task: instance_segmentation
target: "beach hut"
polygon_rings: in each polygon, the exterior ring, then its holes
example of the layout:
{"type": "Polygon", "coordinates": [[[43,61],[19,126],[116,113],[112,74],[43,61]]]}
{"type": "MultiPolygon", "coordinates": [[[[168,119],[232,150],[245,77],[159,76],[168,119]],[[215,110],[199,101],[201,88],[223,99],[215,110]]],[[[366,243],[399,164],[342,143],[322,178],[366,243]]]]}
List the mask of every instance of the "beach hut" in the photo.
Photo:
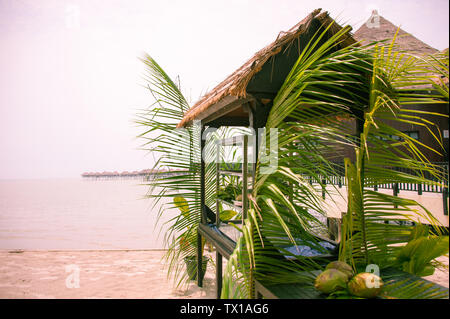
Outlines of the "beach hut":
{"type": "MultiPolygon", "coordinates": [[[[178,124],[179,128],[190,125],[195,121],[200,121],[202,133],[206,127],[237,126],[252,127],[255,131],[265,126],[273,101],[285,79],[310,39],[317,35],[319,30],[324,30],[328,27],[324,41],[343,29],[334,21],[327,12],[317,9],[286,32],[280,32],[275,41],[259,51],[249,60],[204,96],[186,112],[183,118],[178,124]]],[[[219,230],[219,221],[216,226],[211,224],[214,218],[210,208],[205,205],[205,164],[202,157],[201,170],[201,186],[200,193],[202,212],[202,221],[199,226],[199,238],[203,236],[216,247],[216,256],[217,274],[216,278],[217,296],[220,297],[222,278],[222,256],[229,258],[235,246],[235,239],[230,233],[226,234],[230,227],[222,226],[219,230]]],[[[347,27],[347,31],[341,39],[340,43],[335,45],[334,50],[357,43],[350,33],[351,28],[347,27]]],[[[243,184],[246,185],[250,174],[247,170],[247,159],[244,159],[243,172],[233,172],[243,178],[243,184]]],[[[247,185],[243,186],[242,216],[246,217],[247,197],[247,185]]],[[[198,248],[197,272],[201,275],[201,249],[200,244],[198,248]]],[[[248,140],[241,140],[231,139],[231,143],[243,143],[246,149],[248,140]]],[[[258,153],[258,135],[256,139],[254,154],[258,153]]],[[[202,275],[197,276],[198,285],[202,287],[202,275]]],[[[205,141],[201,139],[201,149],[205,148],[205,141]]],[[[265,289],[261,285],[259,289],[265,289]]],[[[248,153],[244,149],[244,154],[248,153]]]]}
{"type": "MultiPolygon", "coordinates": [[[[224,126],[250,127],[256,131],[265,126],[275,99],[287,76],[311,39],[316,39],[317,35],[327,29],[320,41],[325,42],[341,31],[345,31],[344,35],[332,47],[331,52],[353,45],[357,42],[350,32],[350,27],[344,29],[331,18],[327,12],[317,9],[286,32],[281,32],[274,42],[259,51],[249,60],[204,96],[187,111],[176,127],[180,128],[200,123],[200,137],[207,128],[218,128],[224,126]]],[[[198,227],[197,248],[197,284],[201,287],[203,283],[202,254],[203,238],[212,243],[216,250],[216,275],[217,297],[220,298],[222,283],[222,257],[229,258],[235,249],[237,240],[227,229],[232,229],[231,225],[223,225],[220,219],[218,205],[216,205],[216,215],[205,203],[205,187],[206,181],[205,160],[201,156],[200,171],[200,195],[201,221],[198,227]]],[[[252,187],[249,183],[253,175],[248,169],[249,163],[247,153],[249,141],[245,135],[240,137],[217,141],[217,155],[221,146],[240,144],[243,149],[243,161],[240,171],[222,171],[218,165],[216,181],[221,174],[239,176],[242,180],[242,201],[234,206],[240,206],[243,220],[247,217],[248,193],[252,187]]],[[[293,284],[275,285],[268,286],[252,278],[256,295],[272,298],[323,298],[316,290],[293,284]]],[[[360,110],[350,108],[348,112],[353,114],[355,119],[355,134],[358,138],[362,134],[364,117],[360,110]]],[[[280,251],[276,252],[277,248],[271,246],[270,241],[265,241],[264,253],[280,256],[280,251]]],[[[257,154],[261,138],[256,134],[253,153],[257,154]]],[[[200,153],[205,149],[205,140],[200,138],[200,153]]],[[[336,249],[336,242],[324,240],[325,243],[336,249]]],[[[283,267],[288,265],[281,256],[283,267]]],[[[266,276],[270,277],[270,270],[267,270],[266,276]]],[[[383,19],[380,25],[387,25],[383,19]]],[[[323,116],[333,115],[324,112],[323,116]]],[[[320,256],[326,258],[331,256],[320,256]]]]}

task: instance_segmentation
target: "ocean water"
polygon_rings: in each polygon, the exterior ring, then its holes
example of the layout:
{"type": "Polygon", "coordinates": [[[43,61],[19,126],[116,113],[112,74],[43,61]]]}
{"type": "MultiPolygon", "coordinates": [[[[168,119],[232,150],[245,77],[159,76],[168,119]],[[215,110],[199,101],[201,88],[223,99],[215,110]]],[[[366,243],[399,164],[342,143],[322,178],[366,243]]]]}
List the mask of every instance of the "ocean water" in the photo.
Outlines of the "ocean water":
{"type": "Polygon", "coordinates": [[[0,249],[48,250],[83,249],[159,249],[164,248],[164,235],[167,229],[162,224],[177,212],[168,210],[157,225],[157,211],[151,209],[152,203],[151,199],[142,199],[149,187],[139,185],[142,180],[85,180],[75,179],[23,180],[6,180],[0,181],[0,249]]]}

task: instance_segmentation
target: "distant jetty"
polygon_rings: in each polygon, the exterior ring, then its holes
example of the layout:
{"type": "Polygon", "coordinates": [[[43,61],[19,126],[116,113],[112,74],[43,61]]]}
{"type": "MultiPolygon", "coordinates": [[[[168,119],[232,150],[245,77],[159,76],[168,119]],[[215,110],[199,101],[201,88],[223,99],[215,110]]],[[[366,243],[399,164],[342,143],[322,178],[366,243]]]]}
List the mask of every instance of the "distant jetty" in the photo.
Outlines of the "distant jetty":
{"type": "Polygon", "coordinates": [[[153,179],[156,177],[165,177],[169,176],[186,174],[187,172],[184,170],[165,170],[163,169],[159,170],[146,169],[139,171],[129,171],[117,172],[119,171],[110,172],[106,171],[102,172],[85,172],[80,175],[84,179],[92,180],[96,180],[103,179],[101,180],[112,179],[139,179],[148,180],[153,179]]]}

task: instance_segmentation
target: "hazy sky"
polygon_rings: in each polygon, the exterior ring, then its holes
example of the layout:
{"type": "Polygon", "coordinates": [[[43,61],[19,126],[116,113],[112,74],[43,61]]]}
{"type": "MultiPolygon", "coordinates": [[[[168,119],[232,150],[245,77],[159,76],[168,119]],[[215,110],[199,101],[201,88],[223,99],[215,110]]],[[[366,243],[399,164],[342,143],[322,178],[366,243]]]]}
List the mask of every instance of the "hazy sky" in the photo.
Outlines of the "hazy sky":
{"type": "Polygon", "coordinates": [[[183,91],[192,102],[221,81],[260,49],[274,40],[279,31],[287,30],[313,10],[319,8],[326,10],[342,24],[351,24],[355,30],[369,18],[372,9],[377,9],[381,15],[433,47],[441,50],[448,47],[449,27],[448,0],[414,1],[334,1],[279,0],[225,1],[128,1],[0,0],[0,178],[25,178],[74,177],[85,171],[138,170],[152,166],[152,157],[137,149],[140,143],[134,138],[141,130],[132,123],[136,111],[151,103],[151,95],[141,86],[144,67],[138,59],[145,51],[153,56],[172,78],[180,76],[183,91]]]}

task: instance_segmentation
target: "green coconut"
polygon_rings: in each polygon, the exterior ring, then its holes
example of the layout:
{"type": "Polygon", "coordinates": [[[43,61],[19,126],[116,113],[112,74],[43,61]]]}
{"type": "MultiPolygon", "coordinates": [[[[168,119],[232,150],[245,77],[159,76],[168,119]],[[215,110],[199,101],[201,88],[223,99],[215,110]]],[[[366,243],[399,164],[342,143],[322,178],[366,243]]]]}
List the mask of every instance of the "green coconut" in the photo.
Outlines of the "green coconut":
{"type": "Polygon", "coordinates": [[[348,284],[348,289],[350,293],[356,296],[366,298],[373,298],[377,296],[381,292],[383,285],[382,279],[378,276],[372,273],[363,272],[358,274],[352,278],[348,284]]]}
{"type": "Polygon", "coordinates": [[[346,289],[348,280],[348,275],[336,269],[327,269],[321,273],[316,277],[315,284],[315,288],[320,291],[324,293],[329,294],[336,291],[346,289]]]}
{"type": "Polygon", "coordinates": [[[326,269],[336,269],[342,272],[347,275],[349,281],[353,276],[354,275],[352,267],[346,263],[341,261],[333,261],[326,266],[326,269]]]}

